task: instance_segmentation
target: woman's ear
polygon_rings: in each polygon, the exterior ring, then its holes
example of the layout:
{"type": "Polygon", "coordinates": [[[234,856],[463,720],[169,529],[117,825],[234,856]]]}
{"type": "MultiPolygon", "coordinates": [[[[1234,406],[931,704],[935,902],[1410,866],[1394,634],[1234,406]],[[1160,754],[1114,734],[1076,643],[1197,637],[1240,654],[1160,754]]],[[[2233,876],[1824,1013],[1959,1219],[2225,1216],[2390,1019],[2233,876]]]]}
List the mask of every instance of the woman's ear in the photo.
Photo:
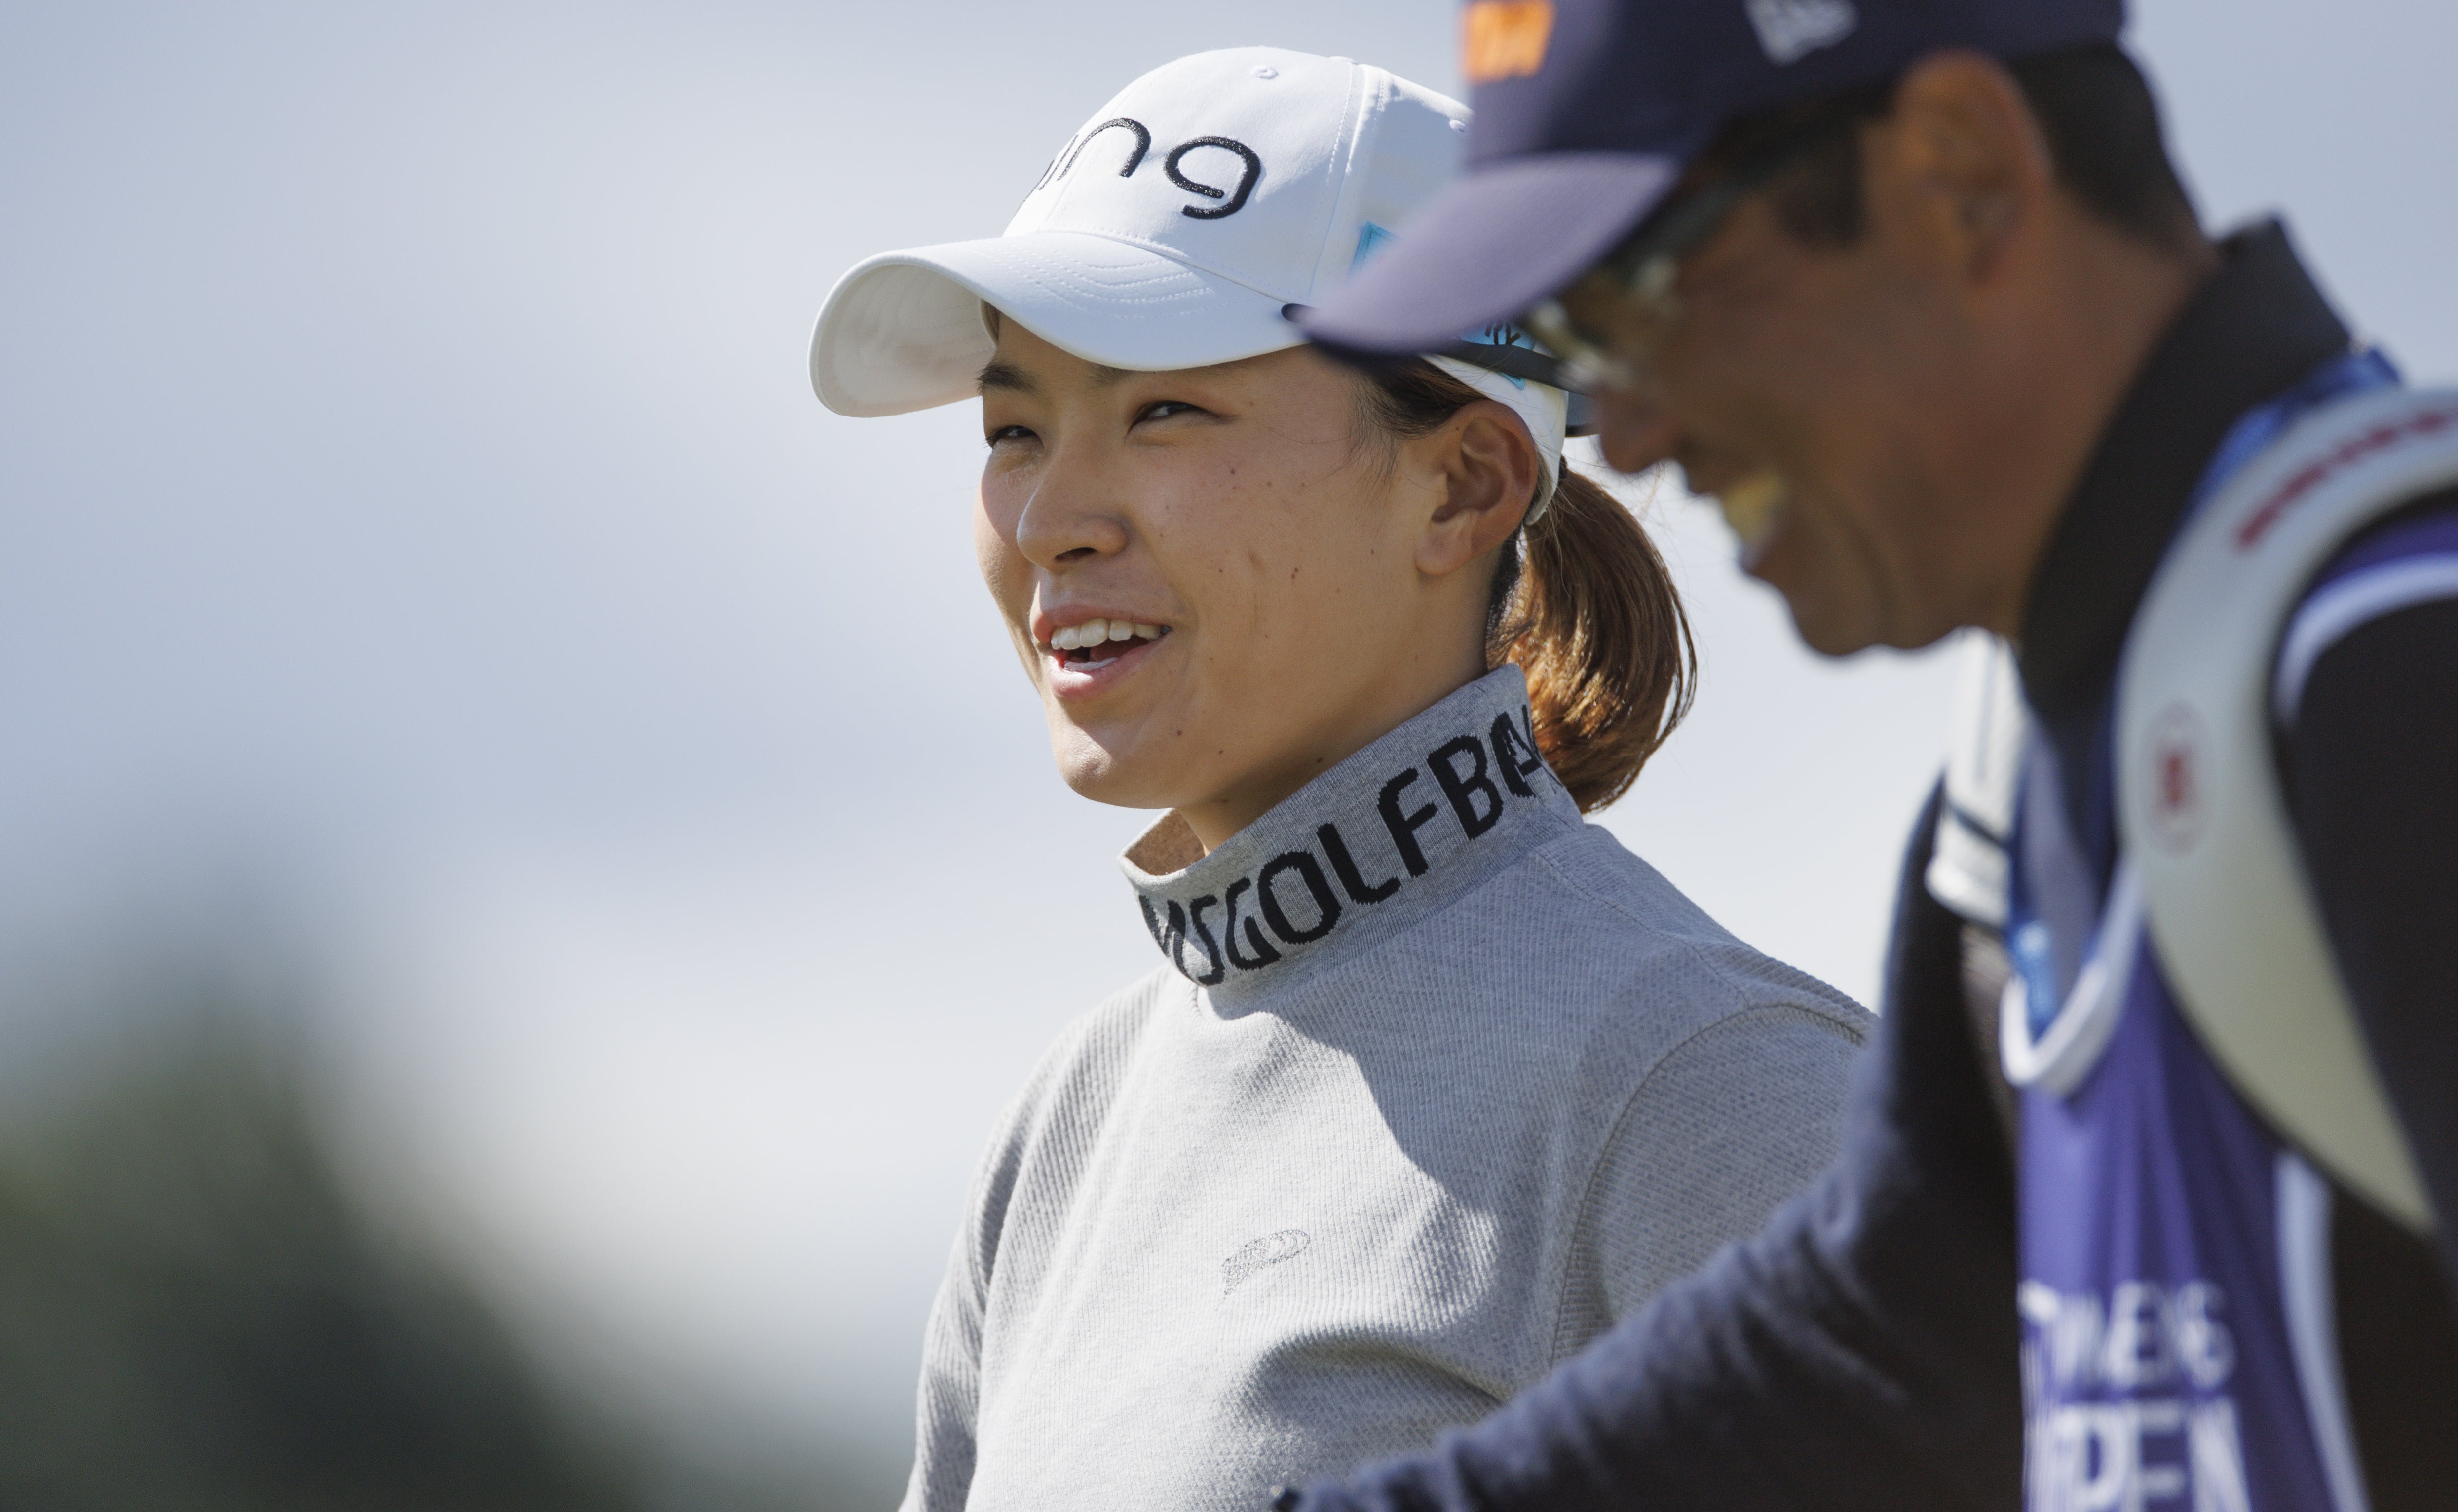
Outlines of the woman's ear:
{"type": "Polygon", "coordinates": [[[1544,461],[1520,417],[1501,403],[1484,398],[1462,407],[1441,429],[1409,445],[1429,448],[1425,468],[1437,477],[1440,495],[1418,544],[1415,566],[1427,576],[1443,577],[1472,564],[1505,543],[1516,531],[1543,479],[1544,461]]]}

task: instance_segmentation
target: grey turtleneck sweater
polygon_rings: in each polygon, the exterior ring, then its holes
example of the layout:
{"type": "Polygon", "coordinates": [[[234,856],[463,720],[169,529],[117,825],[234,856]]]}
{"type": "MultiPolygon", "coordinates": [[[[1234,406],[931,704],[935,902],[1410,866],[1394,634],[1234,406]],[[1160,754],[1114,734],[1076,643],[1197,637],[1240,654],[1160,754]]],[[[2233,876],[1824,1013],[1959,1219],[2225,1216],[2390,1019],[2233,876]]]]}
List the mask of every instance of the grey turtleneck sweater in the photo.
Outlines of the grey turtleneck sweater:
{"type": "Polygon", "coordinates": [[[1533,751],[1522,673],[1507,665],[1456,693],[1327,772],[1206,857],[1175,816],[1147,831],[1122,860],[1165,963],[1073,1025],[1048,1054],[994,1136],[926,1337],[911,1512],[1081,1507],[1254,1512],[1270,1488],[1421,1445],[1444,1426],[1476,1420],[1730,1239],[1742,1237],[1828,1162],[1865,1013],[1831,989],[1740,944],[1602,829],[1591,825],[1533,751]]]}

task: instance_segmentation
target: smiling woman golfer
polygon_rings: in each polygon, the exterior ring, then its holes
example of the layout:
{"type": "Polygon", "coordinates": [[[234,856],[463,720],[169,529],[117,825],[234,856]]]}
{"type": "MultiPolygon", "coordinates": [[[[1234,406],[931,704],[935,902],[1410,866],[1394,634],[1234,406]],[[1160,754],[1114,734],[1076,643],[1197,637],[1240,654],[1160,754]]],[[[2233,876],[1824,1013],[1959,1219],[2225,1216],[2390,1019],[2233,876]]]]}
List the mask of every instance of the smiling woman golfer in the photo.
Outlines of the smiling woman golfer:
{"type": "Polygon", "coordinates": [[[1826,1163],[1864,1015],[1827,988],[1742,946],[1581,814],[1620,795],[1687,702],[1686,630],[1661,563],[1629,514],[1560,463],[1566,398],[1507,329],[1367,381],[1310,354],[1281,312],[1336,283],[1445,177],[1466,115],[1454,102],[1348,60],[1249,49],[1184,58],[1134,83],[1064,145],[1002,238],[873,258],[845,276],[823,311],[812,359],[820,396],[842,414],[890,414],[980,395],[988,450],[975,533],[982,570],[1045,706],[1060,769],[1087,797],[1166,812],[1123,861],[1163,963],[1067,1031],[998,1129],[928,1329],[909,1508],[1258,1508],[1272,1483],[1346,1467],[1480,1417],[1767,1212],[1826,1163]]]}

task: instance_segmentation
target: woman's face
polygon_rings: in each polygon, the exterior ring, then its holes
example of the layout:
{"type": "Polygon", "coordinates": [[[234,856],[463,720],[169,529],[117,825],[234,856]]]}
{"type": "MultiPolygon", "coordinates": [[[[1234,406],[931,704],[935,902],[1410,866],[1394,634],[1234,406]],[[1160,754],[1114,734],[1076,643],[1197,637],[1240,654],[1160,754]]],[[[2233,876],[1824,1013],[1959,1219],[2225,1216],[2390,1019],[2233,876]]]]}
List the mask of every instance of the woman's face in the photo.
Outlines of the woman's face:
{"type": "Polygon", "coordinates": [[[1504,406],[1480,400],[1435,435],[1384,447],[1362,438],[1360,381],[1302,347],[1198,370],[1146,372],[1100,368],[1002,321],[995,359],[984,374],[984,429],[989,445],[975,530],[981,569],[1046,708],[1058,767],[1075,791],[1107,803],[1181,810],[1208,849],[1326,768],[1485,671],[1482,630],[1494,552],[1516,525],[1519,508],[1496,509],[1483,493],[1530,495],[1534,450],[1504,406]]]}

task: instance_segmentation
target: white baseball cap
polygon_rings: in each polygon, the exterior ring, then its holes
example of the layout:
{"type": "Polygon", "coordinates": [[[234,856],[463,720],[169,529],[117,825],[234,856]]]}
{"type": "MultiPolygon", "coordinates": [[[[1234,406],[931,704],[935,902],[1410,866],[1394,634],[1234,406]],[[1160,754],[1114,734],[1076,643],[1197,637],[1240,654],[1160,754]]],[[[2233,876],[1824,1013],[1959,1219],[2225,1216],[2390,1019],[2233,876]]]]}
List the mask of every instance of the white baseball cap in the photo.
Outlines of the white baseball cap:
{"type": "MultiPolygon", "coordinates": [[[[1194,54],[1151,71],[1102,107],[1056,154],[1001,237],[882,254],[858,264],[836,284],[820,315],[811,349],[812,383],[823,404],[849,417],[893,415],[972,398],[994,349],[984,304],[1084,360],[1130,370],[1169,370],[1231,362],[1303,343],[1287,312],[1320,301],[1445,185],[1456,169],[1469,113],[1455,101],[1372,66],[1276,49],[1246,48],[1194,54]]],[[[1443,367],[1518,412],[1557,477],[1568,402],[1548,360],[1511,327],[1470,333],[1434,356],[1443,367]]]]}

